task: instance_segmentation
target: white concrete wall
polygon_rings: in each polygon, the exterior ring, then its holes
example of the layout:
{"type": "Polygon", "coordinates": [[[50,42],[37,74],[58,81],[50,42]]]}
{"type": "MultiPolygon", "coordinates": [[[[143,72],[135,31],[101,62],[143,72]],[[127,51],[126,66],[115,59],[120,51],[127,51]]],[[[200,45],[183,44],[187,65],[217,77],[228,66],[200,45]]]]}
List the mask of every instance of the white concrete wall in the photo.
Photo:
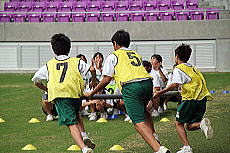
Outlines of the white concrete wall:
{"type": "MultiPolygon", "coordinates": [[[[143,60],[150,60],[150,57],[154,54],[160,54],[163,58],[163,65],[169,70],[171,70],[174,63],[174,51],[176,47],[183,43],[189,44],[193,50],[191,57],[189,62],[200,69],[202,71],[218,71],[217,67],[216,44],[216,40],[200,40],[198,41],[138,41],[132,42],[130,48],[136,51],[141,55],[143,60]]],[[[27,42],[15,43],[0,43],[1,56],[0,57],[0,72],[13,71],[31,71],[36,70],[42,66],[50,59],[54,56],[51,48],[50,43],[46,42],[26,43],[27,42]]],[[[106,57],[113,51],[112,42],[73,42],[70,56],[74,57],[78,54],[84,54],[87,58],[89,62],[95,52],[100,52],[106,57]]]]}

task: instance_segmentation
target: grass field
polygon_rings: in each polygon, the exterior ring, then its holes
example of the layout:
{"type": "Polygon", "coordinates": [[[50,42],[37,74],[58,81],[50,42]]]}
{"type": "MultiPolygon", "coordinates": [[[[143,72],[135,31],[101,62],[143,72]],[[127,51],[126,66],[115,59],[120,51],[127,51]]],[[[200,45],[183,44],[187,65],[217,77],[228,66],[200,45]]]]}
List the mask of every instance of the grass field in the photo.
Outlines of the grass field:
{"type": "MultiPolygon", "coordinates": [[[[57,121],[49,122],[45,122],[45,116],[41,111],[41,104],[40,102],[42,91],[34,87],[33,83],[30,80],[33,74],[0,74],[0,117],[7,121],[4,123],[0,123],[0,152],[3,153],[29,152],[46,153],[53,153],[74,152],[65,150],[74,143],[66,127],[57,125],[57,121]],[[35,151],[21,151],[21,148],[27,144],[32,144],[38,149],[35,151]],[[31,124],[27,122],[34,117],[38,118],[42,122],[31,124]]],[[[206,117],[209,117],[213,124],[215,134],[213,140],[206,140],[202,132],[200,131],[192,132],[188,132],[188,136],[195,153],[230,153],[230,94],[221,94],[222,91],[226,90],[230,91],[230,73],[205,73],[209,90],[215,90],[218,92],[214,94],[215,100],[208,103],[206,117]]],[[[93,139],[97,146],[94,153],[104,153],[115,152],[113,151],[108,151],[111,146],[118,144],[125,148],[125,151],[121,151],[119,152],[136,153],[152,153],[151,149],[135,131],[132,124],[123,121],[124,116],[119,116],[117,120],[112,120],[107,123],[103,123],[89,122],[85,117],[84,121],[85,126],[90,137],[93,139]]],[[[174,124],[176,109],[176,103],[169,103],[169,110],[160,117],[154,118],[154,122],[162,143],[166,146],[171,149],[173,153],[177,151],[182,145],[176,133],[174,124]],[[163,117],[170,118],[171,122],[162,123],[158,121],[163,117]]]]}

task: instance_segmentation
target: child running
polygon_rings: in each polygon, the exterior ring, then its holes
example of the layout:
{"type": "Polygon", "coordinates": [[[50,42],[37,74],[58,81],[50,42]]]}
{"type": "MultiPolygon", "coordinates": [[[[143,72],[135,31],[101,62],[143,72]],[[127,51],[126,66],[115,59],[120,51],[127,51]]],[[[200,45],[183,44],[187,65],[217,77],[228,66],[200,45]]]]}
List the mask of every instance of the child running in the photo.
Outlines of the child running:
{"type": "Polygon", "coordinates": [[[81,106],[81,102],[80,98],[82,97],[84,88],[84,83],[81,74],[86,73],[90,70],[95,79],[95,71],[93,66],[88,65],[79,58],[71,57],[68,56],[71,46],[71,42],[69,38],[63,34],[55,34],[51,39],[51,43],[53,51],[56,57],[47,62],[44,66],[37,71],[32,79],[37,87],[47,92],[48,92],[48,102],[54,101],[59,117],[58,120],[60,125],[66,125],[69,129],[70,133],[72,137],[76,143],[81,149],[83,153],[92,153],[95,146],[90,140],[87,136],[84,130],[84,126],[82,120],[79,115],[79,111],[81,106]],[[41,80],[48,80],[47,87],[41,83],[41,80]],[[87,138],[86,139],[84,144],[83,138],[87,138]]]}
{"type": "Polygon", "coordinates": [[[207,118],[203,118],[206,110],[206,100],[212,100],[213,98],[209,92],[206,86],[206,82],[203,76],[200,71],[199,71],[194,67],[191,64],[187,63],[191,55],[192,50],[189,45],[181,44],[175,51],[175,62],[177,65],[173,72],[173,77],[172,81],[170,85],[164,89],[154,94],[154,98],[160,96],[160,95],[177,87],[181,86],[182,90],[181,94],[182,98],[182,103],[177,107],[176,122],[176,129],[179,136],[183,144],[183,146],[181,150],[176,153],[191,153],[193,152],[192,148],[189,143],[185,129],[185,123],[187,130],[192,131],[200,129],[203,131],[207,139],[211,139],[213,136],[213,131],[210,120],[207,118]]]}
{"type": "Polygon", "coordinates": [[[85,97],[91,97],[99,91],[106,87],[113,78],[115,79],[118,86],[121,90],[127,112],[133,123],[137,131],[154,151],[158,153],[171,153],[166,147],[160,145],[154,136],[153,127],[153,123],[151,115],[146,109],[146,106],[152,97],[153,89],[152,78],[145,69],[142,64],[141,57],[134,51],[128,48],[130,44],[130,38],[129,33],[123,30],[118,30],[113,36],[111,40],[115,51],[110,54],[107,58],[104,65],[102,74],[103,78],[100,82],[94,89],[91,93],[85,93],[85,97]]]}

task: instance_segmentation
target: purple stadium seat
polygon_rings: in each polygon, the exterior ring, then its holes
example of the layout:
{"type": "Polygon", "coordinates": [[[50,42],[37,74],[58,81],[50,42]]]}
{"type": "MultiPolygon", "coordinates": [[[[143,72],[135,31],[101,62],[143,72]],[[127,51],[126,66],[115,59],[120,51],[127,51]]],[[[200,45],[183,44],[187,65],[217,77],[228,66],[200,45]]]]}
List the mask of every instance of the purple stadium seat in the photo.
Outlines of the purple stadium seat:
{"type": "Polygon", "coordinates": [[[36,0],[22,0],[25,2],[36,2],[36,0]]]}
{"type": "MultiPolygon", "coordinates": [[[[56,17],[56,13],[45,13],[47,14],[43,14],[43,22],[55,22],[56,17]]],[[[48,12],[48,11],[47,10],[47,12],[48,12]]]]}
{"type": "Polygon", "coordinates": [[[76,13],[72,14],[72,21],[75,22],[84,22],[85,20],[85,18],[86,14],[84,13],[77,13],[75,14],[76,13]]]}
{"type": "Polygon", "coordinates": [[[101,4],[102,11],[105,11],[103,12],[108,11],[113,11],[115,7],[115,5],[114,1],[102,1],[101,4]]]}
{"type": "Polygon", "coordinates": [[[192,11],[190,10],[189,14],[190,12],[190,15],[191,20],[203,20],[204,18],[204,10],[202,9],[197,9],[200,11],[192,11]]]}
{"type": "Polygon", "coordinates": [[[206,19],[209,20],[214,20],[219,19],[219,13],[218,9],[212,8],[207,8],[206,13],[206,19]]]}
{"type": "Polygon", "coordinates": [[[31,22],[41,22],[42,15],[40,14],[29,14],[28,17],[28,21],[31,22]]]}
{"type": "Polygon", "coordinates": [[[64,2],[64,0],[48,0],[51,2],[57,2],[55,3],[59,2],[57,3],[61,2],[64,2]]]}
{"type": "Polygon", "coordinates": [[[101,6],[100,1],[88,1],[87,5],[87,9],[89,9],[86,11],[91,12],[96,12],[100,10],[101,6]]]}
{"type": "Polygon", "coordinates": [[[130,20],[133,21],[143,21],[144,17],[144,14],[142,13],[131,13],[130,19],[131,18],[130,20]]]}
{"type": "Polygon", "coordinates": [[[32,5],[32,3],[30,2],[21,2],[19,3],[18,4],[18,11],[21,12],[27,12],[31,9],[32,5]]]}
{"type": "Polygon", "coordinates": [[[57,17],[58,22],[70,22],[71,14],[69,13],[59,13],[58,12],[57,17]]]}
{"type": "Polygon", "coordinates": [[[4,14],[0,12],[0,22],[10,22],[11,20],[12,14],[4,14]]]}
{"type": "Polygon", "coordinates": [[[129,19],[130,13],[117,13],[116,17],[117,21],[129,21],[129,19]]]}
{"type": "Polygon", "coordinates": [[[170,5],[170,0],[157,0],[157,5],[159,10],[168,10],[169,9],[171,4],[170,5]]]}
{"type": "Polygon", "coordinates": [[[21,2],[23,0],[9,0],[9,2],[21,2]]]}
{"type": "Polygon", "coordinates": [[[171,0],[171,8],[173,8],[175,10],[180,10],[184,9],[184,0],[171,0]]]}
{"type": "Polygon", "coordinates": [[[37,0],[37,2],[50,2],[52,0],[37,0]]]}
{"type": "Polygon", "coordinates": [[[143,7],[145,11],[151,11],[157,8],[157,4],[156,0],[154,1],[144,1],[143,3],[143,7]]]}
{"type": "MultiPolygon", "coordinates": [[[[173,20],[174,14],[174,12],[160,12],[160,17],[161,21],[168,21],[173,20]]],[[[169,9],[169,11],[170,11],[170,10],[169,9]]]]}
{"type": "Polygon", "coordinates": [[[189,18],[189,12],[182,11],[180,12],[175,12],[176,20],[188,20],[189,18]]]}
{"type": "Polygon", "coordinates": [[[26,14],[13,14],[14,22],[25,22],[26,18],[26,14]]]}
{"type": "Polygon", "coordinates": [[[100,18],[100,13],[91,13],[87,14],[87,22],[99,22],[100,18]]]}
{"type": "Polygon", "coordinates": [[[191,9],[197,9],[198,8],[199,0],[186,0],[186,8],[191,9]]]}
{"type": "Polygon", "coordinates": [[[115,13],[102,13],[101,17],[102,15],[102,22],[113,22],[115,17],[115,13]]]}
{"type": "Polygon", "coordinates": [[[157,12],[147,12],[146,14],[145,12],[146,20],[147,21],[157,21],[158,19],[158,17],[159,13],[157,12]]]}
{"type": "Polygon", "coordinates": [[[129,4],[130,11],[140,11],[142,9],[143,5],[142,6],[142,1],[130,1],[129,4]]]}
{"type": "Polygon", "coordinates": [[[32,9],[30,9],[34,12],[43,12],[46,6],[46,3],[44,2],[35,2],[33,3],[32,4],[32,9]]]}
{"type": "Polygon", "coordinates": [[[71,12],[72,10],[72,3],[70,2],[60,2],[59,5],[59,11],[66,12],[71,12]]]}
{"type": "Polygon", "coordinates": [[[115,2],[115,7],[116,11],[127,11],[129,7],[129,5],[128,1],[119,1],[115,2]]]}
{"type": "Polygon", "coordinates": [[[76,2],[77,2],[77,0],[64,0],[67,2],[73,2],[71,3],[76,2]]]}
{"type": "Polygon", "coordinates": [[[16,2],[5,2],[4,5],[4,11],[9,11],[10,12],[15,11],[18,7],[18,3],[16,2]]]}
{"type": "Polygon", "coordinates": [[[72,4],[72,11],[75,12],[85,12],[86,10],[86,2],[82,1],[78,1],[80,2],[76,2],[72,4]]]}
{"type": "Polygon", "coordinates": [[[57,12],[58,8],[59,2],[48,2],[46,3],[46,7],[45,11],[48,12],[57,12]]]}

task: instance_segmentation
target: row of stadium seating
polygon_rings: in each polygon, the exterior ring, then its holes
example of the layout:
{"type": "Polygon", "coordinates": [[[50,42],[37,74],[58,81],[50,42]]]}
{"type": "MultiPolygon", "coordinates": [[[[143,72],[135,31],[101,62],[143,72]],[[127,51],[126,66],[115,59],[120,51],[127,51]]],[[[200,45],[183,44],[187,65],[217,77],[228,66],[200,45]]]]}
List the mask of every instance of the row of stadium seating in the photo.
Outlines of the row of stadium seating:
{"type": "MultiPolygon", "coordinates": [[[[203,20],[204,18],[204,11],[197,11],[191,12],[187,11],[189,12],[154,12],[136,13],[130,12],[132,13],[116,13],[118,12],[110,13],[105,13],[101,12],[95,13],[61,13],[33,14],[0,14],[0,22],[98,22],[102,21],[103,22],[124,21],[156,21],[161,20],[159,21],[181,20],[203,20]]],[[[218,19],[220,15],[216,12],[211,11],[207,11],[206,18],[207,20],[211,20],[218,19]]]]}
{"type": "Polygon", "coordinates": [[[184,0],[161,0],[161,2],[154,0],[147,1],[147,0],[142,1],[138,0],[137,1],[131,0],[126,0],[124,1],[89,1],[67,2],[4,2],[4,11],[1,13],[0,11],[0,22],[96,22],[103,21],[101,22],[122,21],[154,21],[161,20],[159,21],[180,20],[201,20],[206,19],[208,20],[219,19],[219,10],[212,8],[208,8],[205,10],[201,8],[198,8],[198,0],[187,0],[186,2],[193,2],[197,1],[197,3],[188,3],[191,5],[184,5],[184,0]]]}
{"type": "Polygon", "coordinates": [[[87,1],[71,2],[5,2],[4,5],[4,10],[7,11],[15,11],[24,12],[32,10],[33,11],[44,11],[42,10],[53,11],[59,10],[66,11],[76,11],[74,12],[87,10],[90,11],[96,11],[100,10],[105,11],[117,10],[118,11],[129,10],[133,11],[138,10],[145,10],[145,11],[157,9],[162,10],[172,9],[179,10],[187,8],[185,9],[197,9],[198,7],[198,3],[187,3],[185,7],[184,4],[184,0],[172,0],[170,3],[170,0],[162,0],[161,3],[156,1],[103,1],[91,1],[85,2],[87,1]]]}

